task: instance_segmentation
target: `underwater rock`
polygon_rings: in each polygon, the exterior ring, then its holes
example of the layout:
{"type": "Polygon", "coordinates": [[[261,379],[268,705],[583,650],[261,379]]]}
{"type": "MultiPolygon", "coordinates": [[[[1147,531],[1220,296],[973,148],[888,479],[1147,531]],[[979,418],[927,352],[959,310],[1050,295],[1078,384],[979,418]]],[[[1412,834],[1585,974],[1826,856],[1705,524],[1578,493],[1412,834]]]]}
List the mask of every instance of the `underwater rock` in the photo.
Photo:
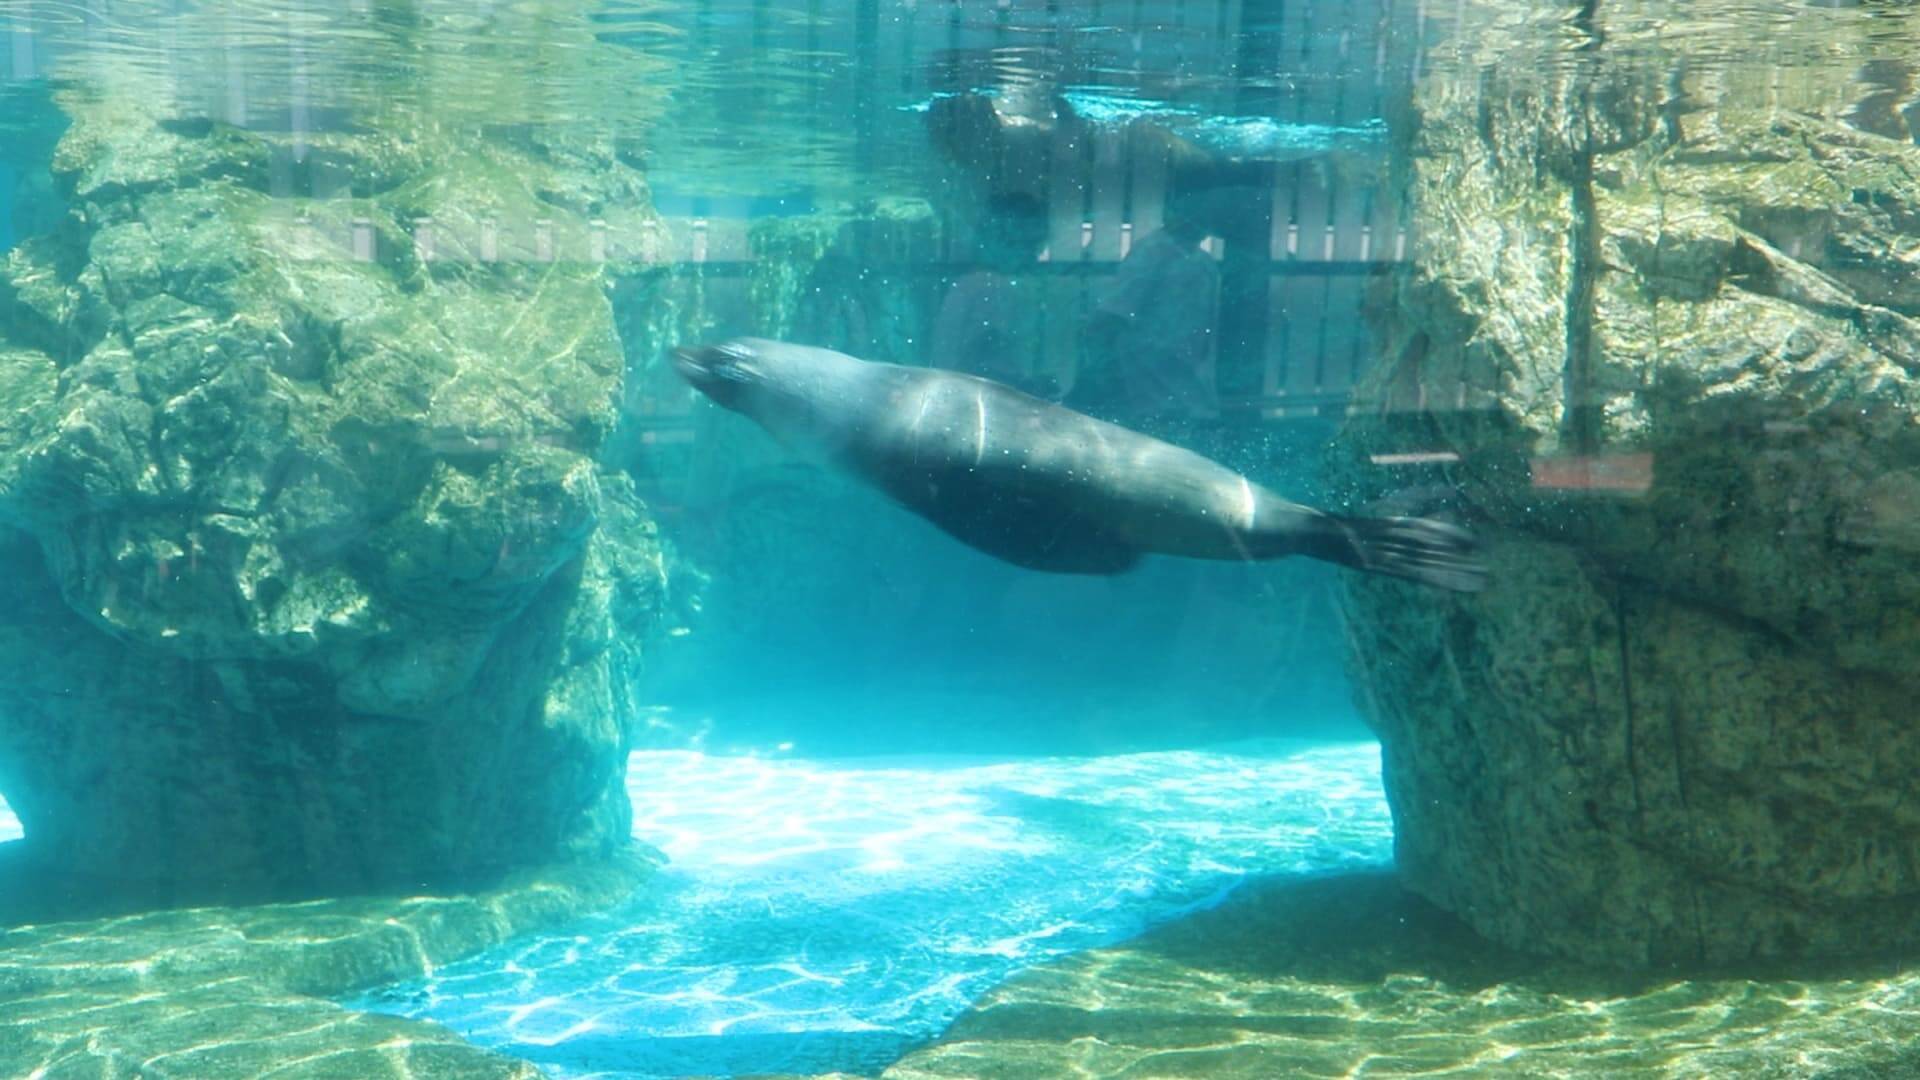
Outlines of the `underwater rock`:
{"type": "Polygon", "coordinates": [[[1409,271],[1397,278],[1382,319],[1389,347],[1344,435],[1357,496],[1440,479],[1458,487],[1461,510],[1487,542],[1494,586],[1476,600],[1419,597],[1396,585],[1349,579],[1346,606],[1367,709],[1382,738],[1400,865],[1411,887],[1504,944],[1617,963],[1702,965],[1775,957],[1888,955],[1920,943],[1911,903],[1920,890],[1920,802],[1910,762],[1920,749],[1913,713],[1920,579],[1912,571],[1920,434],[1920,148],[1856,125],[1860,63],[1889,42],[1920,40],[1912,13],[1837,11],[1819,21],[1818,44],[1780,37],[1781,65],[1730,65],[1708,50],[1727,40],[1770,41],[1777,25],[1738,4],[1602,6],[1473,4],[1416,91],[1403,177],[1419,226],[1409,271]],[[1459,464],[1388,477],[1368,457],[1413,451],[1457,453],[1459,464]]]}
{"type": "Polygon", "coordinates": [[[650,218],[642,179],[607,150],[492,140],[432,126],[285,137],[166,115],[136,83],[65,90],[57,102],[70,121],[51,168],[66,211],[57,228],[21,243],[0,276],[0,559],[0,667],[0,787],[25,826],[27,850],[57,889],[122,895],[132,904],[308,895],[468,881],[561,857],[601,858],[631,843],[623,784],[633,681],[665,593],[660,544],[628,481],[595,463],[617,416],[624,366],[599,257],[587,255],[588,216],[632,230],[650,218]],[[344,187],[315,198],[323,173],[344,187]]]}
{"type": "Polygon", "coordinates": [[[550,927],[620,902],[652,875],[653,862],[626,855],[589,867],[578,864],[521,872],[480,895],[335,900],[241,908],[202,908],[87,921],[64,921],[0,932],[0,1073],[9,1076],[144,1076],[158,1072],[207,1078],[297,1075],[532,1079],[544,1074],[532,1064],[471,1046],[440,1025],[342,1008],[329,999],[412,978],[526,932],[550,927]]]}

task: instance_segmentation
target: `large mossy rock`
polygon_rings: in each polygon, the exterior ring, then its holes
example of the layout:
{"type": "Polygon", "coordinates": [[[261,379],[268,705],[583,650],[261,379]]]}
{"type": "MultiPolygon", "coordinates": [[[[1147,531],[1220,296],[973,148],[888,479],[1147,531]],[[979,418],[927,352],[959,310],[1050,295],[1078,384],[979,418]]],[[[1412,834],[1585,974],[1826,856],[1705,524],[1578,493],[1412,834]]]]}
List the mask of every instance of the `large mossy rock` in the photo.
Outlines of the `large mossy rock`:
{"type": "Polygon", "coordinates": [[[1887,49],[1911,51],[1920,29],[1911,13],[1824,10],[1787,29],[1738,4],[1580,5],[1471,3],[1416,91],[1405,180],[1420,234],[1384,315],[1392,346],[1347,432],[1356,483],[1386,490],[1367,455],[1414,450],[1461,454],[1446,476],[1488,544],[1495,585],[1480,597],[1449,598],[1374,579],[1352,579],[1346,601],[1370,710],[1382,738],[1401,867],[1412,887],[1503,943],[1619,963],[1720,963],[1755,957],[1888,954],[1920,944],[1920,784],[1909,764],[1918,754],[1920,530],[1920,149],[1871,76],[1887,49]],[[1778,62],[1728,64],[1728,41],[1767,42],[1778,62]]]}
{"type": "Polygon", "coordinates": [[[589,228],[636,229],[652,217],[640,177],[600,148],[478,138],[417,118],[341,134],[269,135],[171,115],[134,83],[67,90],[57,103],[71,121],[51,164],[67,213],[55,230],[22,243],[0,272],[0,745],[0,783],[52,888],[103,889],[157,902],[339,892],[462,882],[557,858],[605,856],[631,842],[623,781],[634,675],[665,586],[659,544],[630,484],[596,464],[618,412],[624,365],[600,262],[585,255],[589,228]]]}

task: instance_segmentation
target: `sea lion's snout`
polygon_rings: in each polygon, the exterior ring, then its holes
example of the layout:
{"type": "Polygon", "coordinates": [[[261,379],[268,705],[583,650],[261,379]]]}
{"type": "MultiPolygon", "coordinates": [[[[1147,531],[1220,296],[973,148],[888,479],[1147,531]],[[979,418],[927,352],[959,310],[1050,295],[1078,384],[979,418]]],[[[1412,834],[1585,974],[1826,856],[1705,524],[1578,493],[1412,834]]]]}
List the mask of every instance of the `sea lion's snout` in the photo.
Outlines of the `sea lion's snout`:
{"type": "Polygon", "coordinates": [[[673,362],[676,370],[693,387],[723,405],[731,404],[734,396],[752,380],[754,351],[741,341],[729,341],[716,345],[681,347],[673,351],[673,362]]]}
{"type": "Polygon", "coordinates": [[[675,369],[686,380],[697,387],[706,376],[708,364],[704,354],[710,350],[704,347],[678,347],[673,350],[672,359],[675,369]]]}

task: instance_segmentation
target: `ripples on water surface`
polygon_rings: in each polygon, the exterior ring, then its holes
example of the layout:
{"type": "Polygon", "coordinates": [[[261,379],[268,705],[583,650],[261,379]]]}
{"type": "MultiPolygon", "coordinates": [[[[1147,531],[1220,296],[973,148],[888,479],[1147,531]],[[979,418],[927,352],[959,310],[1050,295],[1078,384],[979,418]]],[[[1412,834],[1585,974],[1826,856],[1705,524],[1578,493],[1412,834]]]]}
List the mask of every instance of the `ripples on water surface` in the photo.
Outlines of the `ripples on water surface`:
{"type": "MultiPolygon", "coordinates": [[[[1152,110],[1173,107],[1218,116],[1289,120],[1310,98],[1333,98],[1362,121],[1390,105],[1384,95],[1410,67],[1455,55],[1470,62],[1533,67],[1580,63],[1585,39],[1576,14],[1540,28],[1538,51],[1523,57],[1474,57],[1474,41],[1449,38],[1450,4],[1377,0],[1339,32],[1314,32],[1300,5],[1219,5],[1162,0],[993,4],[906,0],[875,4],[720,2],[509,3],[480,0],[411,3],[177,2],[70,3],[23,0],[1,13],[0,73],[16,79],[45,75],[76,84],[145,80],[149,97],[174,102],[183,115],[209,116],[256,128],[317,130],[398,119],[495,131],[522,126],[616,139],[647,167],[656,190],[674,197],[875,195],[899,191],[927,154],[913,106],[935,94],[982,88],[1036,100],[1075,89],[1152,110]]],[[[1916,45],[1915,26],[1891,7],[1775,2],[1727,9],[1722,62],[1754,71],[1827,62],[1836,26],[1891,53],[1916,45]]],[[[1661,20],[1652,15],[1610,46],[1611,61],[1661,57],[1661,20]]],[[[1712,68],[1716,51],[1689,42],[1690,71],[1712,68]]],[[[1641,5],[1613,3],[1614,20],[1641,5]]]]}

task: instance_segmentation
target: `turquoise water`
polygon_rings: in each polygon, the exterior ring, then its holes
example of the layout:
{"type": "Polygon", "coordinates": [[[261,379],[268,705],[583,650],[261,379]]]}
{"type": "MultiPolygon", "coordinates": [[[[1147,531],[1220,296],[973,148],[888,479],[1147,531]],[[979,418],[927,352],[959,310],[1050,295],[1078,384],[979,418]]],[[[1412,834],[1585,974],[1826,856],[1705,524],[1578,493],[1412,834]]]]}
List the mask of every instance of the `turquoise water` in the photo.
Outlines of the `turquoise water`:
{"type": "MultiPolygon", "coordinates": [[[[481,1045],[505,1051],[571,1080],[843,1071],[870,1074],[937,1035],[980,994],[1025,967],[1116,941],[1222,901],[1247,882],[1378,868],[1391,863],[1391,833],[1375,745],[1265,741],[1209,748],[1085,757],[808,759],[785,755],[709,755],[694,751],[638,751],[629,761],[626,786],[634,808],[633,837],[667,855],[666,870],[640,903],[443,967],[430,977],[350,999],[348,1006],[439,1022],[481,1045]]],[[[0,801],[0,842],[20,838],[19,823],[0,801]]]]}
{"type": "Polygon", "coordinates": [[[468,1076],[500,1059],[432,1058],[440,1030],[568,1080],[777,1074],[1132,1075],[1811,1075],[1875,1032],[1874,1067],[1907,1052],[1920,859],[1910,776],[1920,476],[1920,15],[1868,0],[1360,0],[1343,4],[1197,0],[21,0],[0,15],[0,891],[54,929],[0,930],[0,1015],[30,1005],[42,1021],[0,1026],[0,1075],[117,1068],[261,1046],[212,1080],[339,1058],[339,1075],[468,1076]],[[810,367],[758,400],[675,350],[746,336],[828,349],[884,366],[810,367]],[[1112,465],[1113,502],[1051,500],[989,451],[1030,467],[1112,465]],[[1516,958],[1533,951],[1655,974],[1631,986],[1516,958]],[[991,378],[1012,393],[921,394],[926,371],[991,378]],[[914,453],[874,462],[842,451],[905,430],[914,453]],[[124,921],[111,914],[173,903],[199,913],[124,921]],[[625,903],[581,917],[618,872],[625,903]],[[1226,466],[1201,473],[1169,443],[1226,466]]]}
{"type": "Polygon", "coordinates": [[[943,1029],[980,994],[1025,966],[1118,940],[1221,900],[1249,879],[1368,869],[1391,861],[1391,835],[1373,746],[1270,743],[1084,758],[815,760],[659,751],[634,754],[628,773],[635,837],[667,853],[665,880],[642,904],[447,967],[424,982],[399,985],[352,1004],[437,1021],[480,1043],[534,1061],[565,1077],[631,1077],[876,1071],[943,1029]]]}
{"type": "MultiPolygon", "coordinates": [[[[1005,257],[980,246],[997,225],[954,148],[956,105],[985,102],[1016,132],[1071,115],[1086,132],[1050,148],[1071,183],[1014,170],[1008,183],[1045,211],[1016,301],[971,315],[1018,324],[1025,367],[1071,379],[1073,326],[1097,310],[1124,255],[1159,229],[1169,195],[1159,152],[1129,151],[1140,123],[1211,155],[1257,163],[1230,181],[1297,265],[1260,319],[1187,311],[1217,339],[1232,415],[1206,418],[1187,437],[1263,481],[1311,492],[1330,417],[1366,344],[1352,313],[1393,237],[1378,170],[1413,41],[1381,11],[1321,24],[1279,8],[1222,19],[1193,5],[695,4],[329,6],[253,3],[30,9],[7,55],[33,147],[49,155],[61,120],[39,100],[54,81],[88,78],[181,101],[180,112],[293,139],[268,182],[273,193],[356,201],[380,188],[304,147],[378,124],[433,124],[480,141],[609,140],[644,173],[647,204],[667,225],[664,258],[615,299],[630,368],[617,453],[687,572],[711,579],[653,649],[626,781],[635,839],[666,855],[663,873],[636,903],[345,1001],[351,1007],[428,1020],[568,1078],[877,1071],[945,1028],[1008,975],[1214,906],[1247,882],[1389,864],[1391,832],[1375,748],[1353,710],[1327,567],[1152,564],[1113,580],[1036,576],[961,547],[878,500],[790,467],[749,428],[696,405],[661,360],[680,341],[767,331],[904,363],[939,363],[971,275],[1005,257]],[[906,206],[903,249],[842,273],[781,260],[783,226],[802,236],[872,212],[876,199],[906,206]],[[1291,385],[1304,411],[1280,424],[1262,414],[1291,385]],[[906,283],[837,309],[877,272],[906,283]],[[1023,321],[1039,306],[1054,312],[1050,330],[1023,321]]],[[[45,162],[0,160],[0,248],[45,220],[47,191],[8,182],[45,162]]],[[[1269,293],[1265,241],[1235,236],[1224,281],[1245,296],[1269,293]]],[[[19,822],[0,808],[0,840],[20,837],[19,822]]]]}
{"type": "MultiPolygon", "coordinates": [[[[638,751],[627,764],[636,839],[666,854],[666,869],[638,903],[438,969],[432,977],[348,999],[349,1007],[431,1021],[570,1080],[806,1072],[872,1074],[943,1031],[976,997],[1019,970],[1118,940],[1219,903],[1248,882],[1387,867],[1392,861],[1392,827],[1380,789],[1378,746],[1266,741],[1211,748],[1082,757],[805,759],[788,755],[709,755],[695,751],[638,751]]],[[[19,823],[0,800],[0,842],[19,839],[19,823]]]]}

